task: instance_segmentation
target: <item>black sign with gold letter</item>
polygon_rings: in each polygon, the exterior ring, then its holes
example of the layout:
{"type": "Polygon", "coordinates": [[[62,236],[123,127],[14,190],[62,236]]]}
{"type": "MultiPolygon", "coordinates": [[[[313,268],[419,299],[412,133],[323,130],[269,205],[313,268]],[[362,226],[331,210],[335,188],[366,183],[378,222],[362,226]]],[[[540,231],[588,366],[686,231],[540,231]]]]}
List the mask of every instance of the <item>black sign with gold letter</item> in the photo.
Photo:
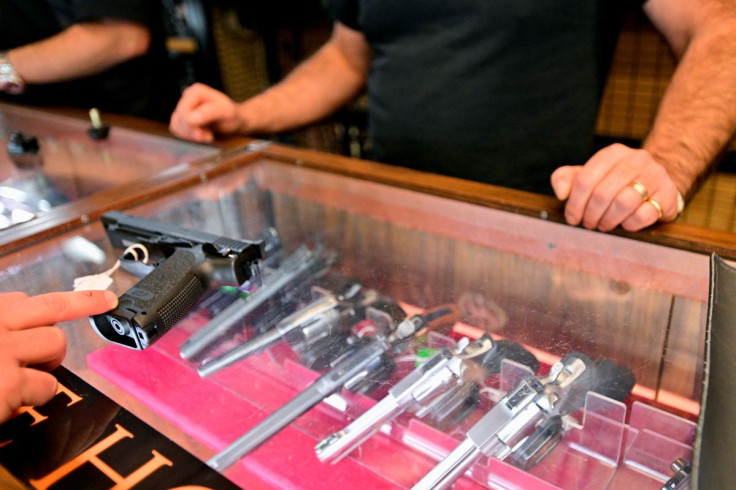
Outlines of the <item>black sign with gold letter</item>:
{"type": "Polygon", "coordinates": [[[0,426],[0,463],[6,471],[0,473],[0,483],[11,488],[12,479],[18,488],[29,487],[40,489],[108,489],[112,487],[138,489],[164,489],[182,487],[205,489],[234,489],[238,487],[221,475],[66,369],[61,367],[53,372],[59,381],[59,388],[55,397],[44,406],[23,408],[18,415],[0,426]]]}

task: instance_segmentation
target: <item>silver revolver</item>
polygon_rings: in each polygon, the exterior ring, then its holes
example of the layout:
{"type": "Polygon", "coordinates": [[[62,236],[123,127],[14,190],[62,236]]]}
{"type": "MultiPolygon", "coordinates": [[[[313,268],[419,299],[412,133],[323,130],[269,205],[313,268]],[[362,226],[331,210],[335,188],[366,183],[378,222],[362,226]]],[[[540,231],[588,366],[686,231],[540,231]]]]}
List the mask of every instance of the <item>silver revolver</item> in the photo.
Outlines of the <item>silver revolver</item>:
{"type": "MultiPolygon", "coordinates": [[[[523,380],[502,399],[466,433],[466,437],[452,452],[417,483],[412,489],[448,489],[483,455],[503,460],[536,437],[540,429],[547,430],[547,423],[573,412],[582,406],[588,391],[607,391],[606,395],[622,399],[626,397],[633,386],[633,375],[628,369],[610,364],[598,365],[582,353],[570,353],[554,365],[546,376],[528,377],[523,380]]],[[[546,445],[545,454],[552,448],[546,445]]]]}
{"type": "Polygon", "coordinates": [[[350,326],[364,317],[365,308],[378,299],[378,293],[374,290],[365,290],[359,283],[351,282],[341,292],[325,294],[283,319],[270,329],[231,350],[212,358],[205,359],[197,369],[200,375],[205,377],[274,345],[283,339],[290,343],[298,350],[302,350],[331,335],[348,330],[350,326]]]}
{"type": "Polygon", "coordinates": [[[289,295],[325,272],[331,267],[335,260],[334,254],[329,254],[320,249],[313,251],[302,245],[282,262],[279,267],[270,273],[264,280],[264,284],[247,297],[239,298],[221,311],[205,325],[186,340],[180,347],[180,354],[183,359],[192,360],[199,360],[221,342],[229,337],[242,319],[273,299],[289,295]]]}
{"type": "Polygon", "coordinates": [[[442,348],[428,360],[397,383],[383,399],[343,429],[325,438],[315,448],[318,458],[323,462],[336,463],[374,434],[386,423],[403,413],[409,411],[420,418],[439,410],[460,398],[466,399],[469,387],[500,371],[501,363],[504,358],[526,365],[535,373],[539,364],[532,354],[518,344],[504,340],[495,341],[487,334],[470,343],[465,339],[455,348],[442,348]]]}
{"type": "Polygon", "coordinates": [[[219,453],[208,460],[206,464],[219,471],[223,471],[249,452],[267,440],[324,399],[344,388],[355,393],[367,393],[386,380],[394,368],[393,356],[402,353],[417,336],[431,329],[450,327],[459,319],[459,311],[455,305],[443,305],[405,319],[394,325],[390,331],[372,338],[356,338],[352,349],[347,350],[331,364],[330,368],[305,389],[219,453]]]}

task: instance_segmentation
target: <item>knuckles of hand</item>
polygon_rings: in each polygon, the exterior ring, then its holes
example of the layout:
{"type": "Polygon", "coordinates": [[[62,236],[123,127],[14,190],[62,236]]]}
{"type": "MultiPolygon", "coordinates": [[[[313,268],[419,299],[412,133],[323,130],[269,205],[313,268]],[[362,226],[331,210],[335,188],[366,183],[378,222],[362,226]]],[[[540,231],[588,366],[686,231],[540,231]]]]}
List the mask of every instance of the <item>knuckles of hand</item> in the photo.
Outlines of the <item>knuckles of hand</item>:
{"type": "Polygon", "coordinates": [[[7,355],[5,342],[0,337],[0,372],[2,372],[0,379],[0,400],[2,400],[0,407],[0,420],[3,420],[22,405],[21,389],[23,382],[22,372],[17,362],[11,356],[7,355]]]}

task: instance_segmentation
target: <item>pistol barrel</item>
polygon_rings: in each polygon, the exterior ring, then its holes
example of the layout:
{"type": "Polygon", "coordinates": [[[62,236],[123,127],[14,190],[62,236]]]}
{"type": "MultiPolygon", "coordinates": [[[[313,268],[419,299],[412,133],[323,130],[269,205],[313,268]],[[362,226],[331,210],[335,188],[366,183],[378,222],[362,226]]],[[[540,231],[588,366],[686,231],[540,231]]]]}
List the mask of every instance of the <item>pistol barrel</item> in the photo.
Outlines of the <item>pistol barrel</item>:
{"type": "Polygon", "coordinates": [[[331,435],[322,440],[315,448],[316,453],[321,462],[337,463],[374,434],[385,424],[405,410],[399,403],[398,399],[388,395],[357,419],[342,430],[331,435]]]}
{"type": "Polygon", "coordinates": [[[201,376],[206,377],[239,361],[264,350],[276,344],[290,332],[311,322],[317,321],[339,305],[337,299],[332,295],[325,295],[280,321],[275,327],[216,357],[204,360],[197,369],[201,376]]]}
{"type": "Polygon", "coordinates": [[[482,455],[481,450],[468,439],[465,439],[444,459],[411,488],[414,490],[443,490],[451,488],[456,480],[462,476],[482,455]]]}
{"type": "Polygon", "coordinates": [[[209,466],[218,471],[223,471],[233,465],[241,458],[287,426],[294,420],[332,393],[325,393],[316,386],[312,385],[304,391],[281,407],[248,432],[231,444],[225,449],[206,462],[209,466]]]}
{"type": "Polygon", "coordinates": [[[359,379],[380,371],[381,364],[385,364],[385,348],[380,341],[373,341],[359,348],[350,355],[339,359],[332,368],[312,383],[309,387],[266,418],[260,423],[221,452],[209,460],[207,464],[216,470],[223,470],[270,438],[325,398],[337,392],[345,386],[359,379]]]}
{"type": "Polygon", "coordinates": [[[453,373],[446,367],[452,356],[446,351],[442,350],[436,354],[425,363],[414,370],[398,382],[383,399],[342,430],[329,436],[315,447],[319,459],[323,462],[336,463],[379,430],[383,424],[391,420],[418,403],[422,399],[430,396],[434,393],[441,390],[448,382],[454,379],[453,373]]]}

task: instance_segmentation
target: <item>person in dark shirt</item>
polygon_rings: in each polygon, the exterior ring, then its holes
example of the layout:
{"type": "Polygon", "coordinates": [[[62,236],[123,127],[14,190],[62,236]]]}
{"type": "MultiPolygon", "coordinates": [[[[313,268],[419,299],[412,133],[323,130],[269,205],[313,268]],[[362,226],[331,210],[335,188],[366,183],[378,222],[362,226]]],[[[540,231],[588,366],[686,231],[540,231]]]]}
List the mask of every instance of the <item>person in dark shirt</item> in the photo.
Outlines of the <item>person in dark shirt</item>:
{"type": "Polygon", "coordinates": [[[736,35],[736,11],[731,0],[564,0],[555,2],[478,0],[325,0],[336,22],[330,41],[279,84],[239,105],[206,85],[193,85],[184,92],[171,118],[170,129],[175,135],[198,141],[211,141],[216,133],[274,133],[320,120],[350,101],[367,85],[372,157],[383,162],[537,192],[553,192],[564,201],[567,223],[608,232],[618,226],[634,231],[676,217],[701,178],[736,131],[736,35]],[[650,134],[640,150],[616,144],[592,154],[594,121],[617,37],[629,9],[641,7],[668,40],[680,60],[650,134]]]}
{"type": "Polygon", "coordinates": [[[160,3],[143,0],[0,0],[0,99],[20,104],[90,108],[95,107],[103,111],[147,117],[167,121],[178,97],[160,78],[166,57],[163,35],[163,24],[160,3]]]}

